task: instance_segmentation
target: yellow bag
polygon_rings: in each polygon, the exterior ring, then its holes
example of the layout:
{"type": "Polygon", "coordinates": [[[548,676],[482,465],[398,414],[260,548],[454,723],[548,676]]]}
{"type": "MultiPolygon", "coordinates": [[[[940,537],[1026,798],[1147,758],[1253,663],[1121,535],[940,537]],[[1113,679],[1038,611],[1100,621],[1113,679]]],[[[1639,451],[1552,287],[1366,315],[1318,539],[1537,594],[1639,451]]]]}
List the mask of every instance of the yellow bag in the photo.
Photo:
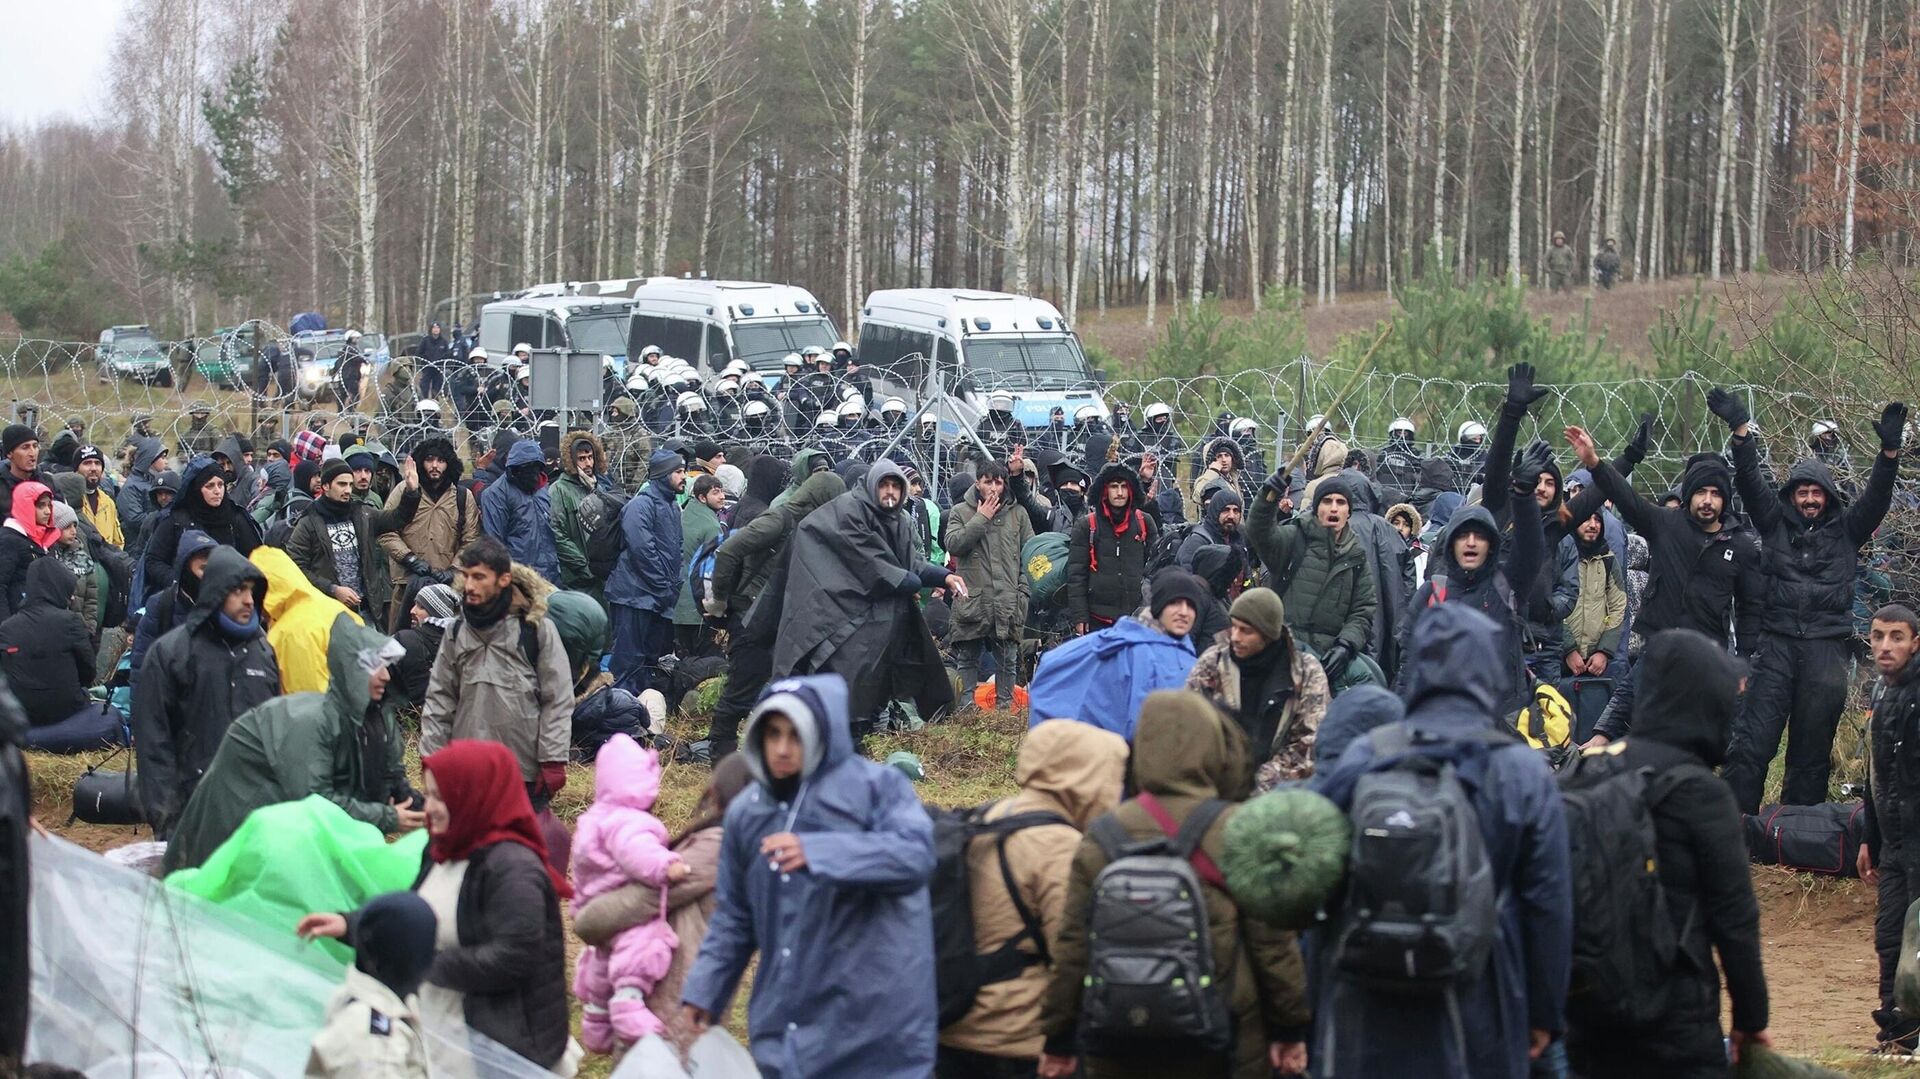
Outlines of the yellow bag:
{"type": "Polygon", "coordinates": [[[1574,725],[1573,711],[1565,697],[1550,683],[1541,682],[1534,685],[1532,705],[1516,714],[1514,725],[1532,747],[1538,749],[1558,749],[1568,746],[1574,725]]]}

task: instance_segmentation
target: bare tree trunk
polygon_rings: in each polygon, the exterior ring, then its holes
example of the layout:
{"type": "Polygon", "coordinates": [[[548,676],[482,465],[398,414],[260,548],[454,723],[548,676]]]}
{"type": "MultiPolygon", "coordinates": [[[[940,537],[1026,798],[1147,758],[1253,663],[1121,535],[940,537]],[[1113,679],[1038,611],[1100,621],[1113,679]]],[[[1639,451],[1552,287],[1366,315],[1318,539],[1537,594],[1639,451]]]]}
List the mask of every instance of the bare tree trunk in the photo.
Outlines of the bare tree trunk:
{"type": "Polygon", "coordinates": [[[1208,46],[1203,58],[1201,87],[1202,107],[1198,185],[1200,201],[1196,209],[1196,224],[1189,283],[1189,303],[1197,305],[1202,298],[1209,237],[1208,219],[1213,208],[1213,178],[1214,144],[1221,34],[1220,3],[1209,4],[1211,12],[1208,46]]]}
{"type": "Polygon", "coordinates": [[[1290,0],[1284,87],[1281,106],[1282,126],[1278,165],[1280,205],[1276,214],[1276,230],[1272,277],[1279,285],[1288,286],[1294,279],[1297,265],[1291,256],[1298,211],[1296,196],[1296,119],[1299,107],[1298,49],[1303,0],[1290,0]]]}
{"type": "Polygon", "coordinates": [[[1158,157],[1161,139],[1161,111],[1160,100],[1162,76],[1161,35],[1163,0],[1153,0],[1150,52],[1151,84],[1148,104],[1150,119],[1147,159],[1149,170],[1147,220],[1148,233],[1145,325],[1155,326],[1160,245],[1161,241],[1160,202],[1161,176],[1158,157]]]}
{"type": "MultiPolygon", "coordinates": [[[[1432,244],[1437,267],[1446,267],[1444,201],[1448,162],[1448,116],[1450,101],[1451,56],[1454,16],[1454,0],[1441,0],[1441,48],[1439,78],[1436,98],[1435,147],[1436,160],[1432,193],[1432,209],[1433,219],[1432,244]]],[[[1330,64],[1323,75],[1331,79],[1330,64]]]]}
{"type": "Polygon", "coordinates": [[[1649,187],[1657,112],[1656,107],[1657,89],[1664,79],[1664,48],[1662,29],[1669,0],[1650,0],[1652,7],[1652,20],[1643,110],[1643,123],[1640,140],[1638,188],[1633,239],[1638,279],[1647,279],[1651,268],[1651,248],[1648,213],[1651,205],[1649,187]]]}
{"type": "Polygon", "coordinates": [[[1427,143],[1427,116],[1423,98],[1424,90],[1422,75],[1425,52],[1423,25],[1425,0],[1410,0],[1409,71],[1407,102],[1407,152],[1402,233],[1409,247],[1407,267],[1411,277],[1417,264],[1415,217],[1416,185],[1419,162],[1427,143]]]}
{"type": "Polygon", "coordinates": [[[1843,227],[1840,260],[1843,271],[1851,272],[1854,265],[1855,237],[1855,217],[1857,201],[1860,143],[1862,139],[1865,71],[1867,66],[1865,55],[1869,19],[1861,12],[1855,16],[1853,27],[1842,21],[1842,34],[1852,37],[1851,84],[1846,90],[1849,99],[1845,134],[1847,149],[1843,227]]]}
{"type": "Polygon", "coordinates": [[[1734,145],[1734,67],[1737,60],[1739,0],[1717,0],[1716,7],[1722,73],[1718,129],[1718,149],[1714,161],[1714,188],[1709,260],[1711,279],[1720,280],[1722,268],[1722,234],[1733,167],[1734,145]]]}
{"type": "Polygon", "coordinates": [[[1767,234],[1765,202],[1769,156],[1768,150],[1774,127],[1778,97],[1774,86],[1775,74],[1774,0],[1761,0],[1761,9],[1754,32],[1757,53],[1755,78],[1754,113],[1748,217],[1750,236],[1748,256],[1741,268],[1750,271],[1766,259],[1766,240],[1767,234]]]}
{"type": "Polygon", "coordinates": [[[1595,133],[1593,186],[1588,208],[1586,275],[1590,284],[1600,247],[1603,218],[1609,185],[1611,163],[1609,156],[1613,142],[1611,126],[1614,115],[1613,96],[1616,91],[1615,56],[1619,41],[1621,0],[1595,0],[1594,6],[1601,19],[1602,48],[1600,70],[1600,96],[1596,106],[1598,125],[1595,133]]]}
{"type": "Polygon", "coordinates": [[[1391,120],[1392,111],[1389,106],[1389,81],[1386,74],[1390,69],[1389,62],[1390,35],[1382,33],[1381,38],[1381,112],[1379,158],[1380,215],[1382,235],[1381,255],[1385,293],[1392,298],[1394,291],[1394,259],[1392,211],[1392,182],[1389,146],[1394,125],[1391,120]]]}
{"type": "Polygon", "coordinates": [[[1262,34],[1261,15],[1265,6],[1264,0],[1250,0],[1248,86],[1247,141],[1244,176],[1244,208],[1248,285],[1252,309],[1258,313],[1262,304],[1261,255],[1262,238],[1259,211],[1260,149],[1263,118],[1261,93],[1262,75],[1260,63],[1262,34]]]}
{"type": "Polygon", "coordinates": [[[842,310],[850,332],[856,328],[854,321],[862,298],[863,204],[861,196],[867,135],[865,99],[868,76],[868,51],[871,40],[872,13],[868,0],[854,0],[854,22],[852,40],[851,86],[843,155],[846,163],[845,213],[846,217],[846,251],[842,310]]]}
{"type": "Polygon", "coordinates": [[[1507,255],[1509,285],[1517,289],[1523,284],[1521,256],[1522,230],[1521,208],[1525,157],[1528,90],[1532,81],[1536,9],[1533,0],[1516,0],[1513,15],[1513,48],[1514,98],[1511,119],[1511,145],[1509,158],[1508,229],[1507,255]]]}
{"type": "Polygon", "coordinates": [[[1333,116],[1332,101],[1334,38],[1334,0],[1320,0],[1319,29],[1322,52],[1319,92],[1316,196],[1319,210],[1318,237],[1318,274],[1317,291],[1319,304],[1331,304],[1335,298],[1334,271],[1337,259],[1337,240],[1335,216],[1337,196],[1332,168],[1333,138],[1333,116]]]}
{"type": "Polygon", "coordinates": [[[1667,113],[1667,52],[1672,0],[1655,0],[1657,22],[1653,51],[1660,61],[1660,77],[1654,81],[1656,92],[1656,109],[1654,123],[1654,175],[1649,232],[1651,237],[1651,277],[1666,278],[1669,267],[1667,252],[1667,164],[1666,141],[1667,113]]]}

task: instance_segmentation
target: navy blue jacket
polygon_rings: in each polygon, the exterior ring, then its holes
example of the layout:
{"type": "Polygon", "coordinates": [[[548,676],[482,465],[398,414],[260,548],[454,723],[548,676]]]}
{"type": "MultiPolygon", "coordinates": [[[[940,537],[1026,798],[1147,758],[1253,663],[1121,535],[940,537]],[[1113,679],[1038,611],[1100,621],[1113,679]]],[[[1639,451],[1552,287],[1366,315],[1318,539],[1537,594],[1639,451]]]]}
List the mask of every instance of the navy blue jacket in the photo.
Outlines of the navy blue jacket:
{"type": "Polygon", "coordinates": [[[607,601],[665,615],[673,611],[682,588],[682,522],[675,495],[664,478],[654,478],[623,507],[621,525],[626,545],[607,582],[607,601]]]}

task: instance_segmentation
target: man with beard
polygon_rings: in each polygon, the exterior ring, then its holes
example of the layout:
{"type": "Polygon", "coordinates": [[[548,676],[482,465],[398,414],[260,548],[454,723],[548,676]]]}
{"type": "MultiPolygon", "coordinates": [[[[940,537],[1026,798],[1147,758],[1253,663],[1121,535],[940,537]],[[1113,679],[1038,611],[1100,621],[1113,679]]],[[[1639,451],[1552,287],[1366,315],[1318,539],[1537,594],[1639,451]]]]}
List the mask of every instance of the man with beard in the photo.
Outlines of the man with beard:
{"type": "Polygon", "coordinates": [[[1920,1016],[1907,1015],[1899,1008],[1894,988],[1907,911],[1920,892],[1920,664],[1913,659],[1920,650],[1920,619],[1909,607],[1888,604],[1872,615],[1869,644],[1878,676],[1869,711],[1869,762],[1865,803],[1866,839],[1858,852],[1857,867],[1861,880],[1878,888],[1875,945],[1879,961],[1879,1009],[1873,1013],[1882,1046],[1893,1052],[1912,1054],[1920,1043],[1920,1016]]]}
{"type": "Polygon", "coordinates": [[[322,473],[322,495],[293,528],[284,549],[316,588],[364,618],[369,625],[379,626],[387,624],[387,606],[391,591],[387,562],[376,538],[392,525],[384,511],[376,511],[354,496],[354,476],[345,462],[332,461],[322,473]]]}
{"type": "Polygon", "coordinates": [[[1103,469],[1093,484],[1100,503],[1074,522],[1069,535],[1067,582],[1069,616],[1078,634],[1109,626],[1137,610],[1142,604],[1147,571],[1145,567],[1157,540],[1159,529],[1145,510],[1138,479],[1130,469],[1116,464],[1103,469]]]}
{"type": "Polygon", "coordinates": [[[538,441],[522,440],[513,442],[506,455],[504,480],[488,484],[479,499],[483,531],[504,543],[514,560],[531,568],[552,585],[560,581],[560,571],[551,522],[550,497],[544,485],[544,455],[538,441]]]}
{"type": "Polygon", "coordinates": [[[626,543],[605,588],[612,619],[612,672],[618,686],[636,694],[648,689],[660,658],[672,648],[673,615],[684,581],[682,522],[676,500],[686,484],[686,460],[674,450],[661,448],[654,451],[648,461],[648,483],[623,507],[620,524],[626,543]]]}
{"type": "MultiPolygon", "coordinates": [[[[1636,628],[1646,640],[1662,629],[1692,629],[1724,644],[1736,593],[1742,586],[1742,576],[1760,563],[1759,543],[1741,519],[1725,514],[1733,482],[1728,468],[1718,457],[1702,454],[1692,459],[1680,478],[1678,508],[1655,507],[1631,488],[1610,463],[1601,460],[1590,436],[1582,427],[1570,426],[1565,430],[1566,439],[1624,521],[1647,540],[1649,551],[1649,583],[1635,618],[1636,628]]],[[[1590,744],[1601,744],[1624,735],[1632,717],[1611,711],[1600,720],[1590,744]]],[[[1631,665],[1615,687],[1615,695],[1630,700],[1637,667],[1631,665]]]]}
{"type": "Polygon", "coordinates": [[[1330,683],[1338,685],[1355,657],[1372,651],[1372,629],[1380,599],[1367,555],[1349,525],[1354,506],[1362,500],[1356,475],[1343,472],[1325,478],[1313,489],[1310,513],[1282,521],[1276,519],[1290,509],[1275,477],[1264,485],[1250,524],[1250,541],[1269,571],[1273,591],[1283,597],[1287,624],[1321,662],[1330,683]]]}
{"type": "Polygon", "coordinates": [[[1193,570],[1195,558],[1201,548],[1211,545],[1223,545],[1237,553],[1244,559],[1247,552],[1247,542],[1241,527],[1244,514],[1244,503],[1238,492],[1229,488],[1217,488],[1207,501],[1203,518],[1182,542],[1175,555],[1175,563],[1182,569],[1193,570]]]}
{"type": "Polygon", "coordinates": [[[1783,805],[1819,804],[1826,801],[1833,739],[1847,696],[1855,582],[1862,546],[1869,542],[1890,508],[1907,411],[1903,402],[1888,403],[1874,428],[1881,446],[1866,486],[1850,505],[1825,462],[1816,457],[1798,461],[1777,491],[1760,463],[1747,409],[1738,398],[1718,388],[1708,394],[1708,405],[1730,428],[1736,487],[1760,541],[1768,585],[1753,681],[1736,724],[1725,777],[1744,813],[1757,813],[1764,779],[1785,731],[1787,739],[1783,805]]]}
{"type": "Polygon", "coordinates": [[[101,488],[105,472],[105,456],[97,446],[85,445],[78,451],[75,471],[85,480],[85,492],[77,507],[82,517],[92,525],[106,543],[117,548],[124,547],[125,539],[114,498],[101,488]]]}
{"type": "Polygon", "coordinates": [[[914,699],[923,717],[934,715],[952,701],[952,688],[916,602],[919,589],[945,586],[958,599],[968,595],[964,579],[936,565],[914,562],[908,522],[902,510],[909,489],[902,470],[885,458],[869,468],[861,487],[843,494],[799,524],[791,542],[783,584],[782,619],[772,661],[776,678],[795,673],[838,673],[848,680],[851,717],[858,724],[893,699],[914,699]]]}
{"type": "Polygon", "coordinates": [[[604,585],[592,572],[585,550],[589,537],[579,511],[581,503],[590,495],[600,492],[611,492],[616,489],[607,473],[609,461],[606,449],[599,437],[586,430],[576,430],[568,433],[562,441],[562,473],[550,486],[553,515],[552,525],[562,574],[561,587],[599,596],[604,585]]]}

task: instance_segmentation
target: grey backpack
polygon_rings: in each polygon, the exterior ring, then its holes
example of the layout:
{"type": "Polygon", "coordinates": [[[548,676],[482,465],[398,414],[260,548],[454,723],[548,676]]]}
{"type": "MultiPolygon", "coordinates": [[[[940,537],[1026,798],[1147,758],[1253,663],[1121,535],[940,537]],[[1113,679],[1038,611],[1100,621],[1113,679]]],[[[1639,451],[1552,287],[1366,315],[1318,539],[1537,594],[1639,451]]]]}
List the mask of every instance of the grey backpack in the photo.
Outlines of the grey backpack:
{"type": "MultiPolygon", "coordinates": [[[[1335,966],[1347,978],[1372,990],[1415,995],[1442,995],[1485,971],[1495,938],[1499,890],[1482,839],[1475,808],[1452,763],[1413,752],[1421,736],[1403,722],[1380,728],[1369,735],[1378,769],[1358,778],[1349,811],[1353,828],[1345,904],[1334,940],[1335,966]]],[[[1517,744],[1512,733],[1490,729],[1472,737],[1493,747],[1517,744]]]]}
{"type": "Polygon", "coordinates": [[[1205,1053],[1224,1052],[1234,1044],[1228,987],[1215,970],[1203,885],[1191,857],[1227,803],[1211,799],[1198,805],[1168,838],[1136,842],[1111,814],[1095,821],[1087,833],[1097,841],[1109,861],[1093,883],[1087,922],[1088,966],[1083,985],[1080,1032],[1084,1048],[1093,1055],[1123,1057],[1141,1050],[1158,1052],[1180,1044],[1205,1053]]]}

